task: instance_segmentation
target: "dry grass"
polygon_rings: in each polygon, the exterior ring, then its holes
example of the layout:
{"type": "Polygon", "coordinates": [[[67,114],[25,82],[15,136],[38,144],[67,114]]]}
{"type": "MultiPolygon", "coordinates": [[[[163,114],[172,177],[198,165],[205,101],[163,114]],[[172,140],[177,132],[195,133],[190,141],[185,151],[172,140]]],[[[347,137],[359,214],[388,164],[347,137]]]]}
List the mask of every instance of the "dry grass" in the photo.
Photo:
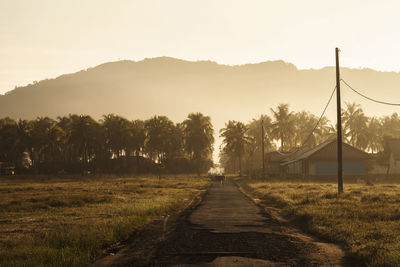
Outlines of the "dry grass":
{"type": "Polygon", "coordinates": [[[164,177],[160,179],[153,177],[129,178],[45,178],[14,177],[0,179],[0,266],[81,266],[91,262],[102,253],[103,249],[116,242],[126,239],[135,230],[147,223],[164,215],[172,208],[194,194],[205,188],[209,181],[202,178],[182,176],[183,177],[164,177]]]}
{"type": "Polygon", "coordinates": [[[252,194],[261,199],[267,204],[280,207],[286,215],[294,220],[306,230],[326,240],[343,244],[361,265],[374,266],[400,266],[400,184],[378,184],[374,185],[354,184],[345,184],[345,193],[337,195],[337,184],[329,183],[299,183],[259,182],[252,180],[242,180],[238,182],[252,194]]]}

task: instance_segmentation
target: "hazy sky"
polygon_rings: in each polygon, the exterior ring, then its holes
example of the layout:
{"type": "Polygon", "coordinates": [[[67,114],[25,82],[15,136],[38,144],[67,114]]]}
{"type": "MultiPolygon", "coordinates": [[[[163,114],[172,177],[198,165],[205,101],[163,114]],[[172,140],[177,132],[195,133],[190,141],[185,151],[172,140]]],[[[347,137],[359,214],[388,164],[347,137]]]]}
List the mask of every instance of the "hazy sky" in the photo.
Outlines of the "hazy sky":
{"type": "Polygon", "coordinates": [[[400,18],[400,1],[372,1],[365,0],[341,1],[305,0],[281,1],[253,0],[240,1],[228,0],[150,0],[136,1],[70,0],[66,1],[46,0],[0,0],[0,94],[13,89],[15,85],[21,86],[36,80],[54,77],[110,61],[121,59],[140,60],[147,57],[168,56],[192,60],[211,60],[226,64],[240,64],[280,59],[293,63],[300,68],[317,68],[334,64],[334,47],[338,46],[342,49],[341,61],[343,66],[356,67],[368,67],[380,70],[400,71],[400,36],[399,32],[400,18]]]}

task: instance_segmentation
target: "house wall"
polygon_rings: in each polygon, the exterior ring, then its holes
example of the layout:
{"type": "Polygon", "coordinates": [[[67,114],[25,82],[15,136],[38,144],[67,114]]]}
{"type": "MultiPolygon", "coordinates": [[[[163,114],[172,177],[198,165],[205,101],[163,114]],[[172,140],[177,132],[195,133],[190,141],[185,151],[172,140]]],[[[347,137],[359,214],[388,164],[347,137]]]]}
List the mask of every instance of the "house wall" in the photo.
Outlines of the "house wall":
{"type": "Polygon", "coordinates": [[[271,163],[268,163],[266,167],[266,171],[268,174],[269,175],[273,176],[277,176],[279,175],[281,170],[280,171],[280,166],[279,162],[274,163],[270,162],[271,163]]]}
{"type": "Polygon", "coordinates": [[[286,169],[286,173],[292,175],[300,175],[302,174],[303,166],[303,162],[301,161],[297,161],[287,165],[286,169]]]}
{"type": "MultiPolygon", "coordinates": [[[[335,160],[314,160],[309,162],[309,174],[312,175],[332,175],[337,174],[337,161],[335,160]]],[[[365,162],[361,160],[344,160],[343,163],[343,174],[346,175],[359,175],[366,174],[365,162]]]]}
{"type": "Polygon", "coordinates": [[[396,160],[393,155],[393,153],[391,153],[389,163],[390,163],[389,174],[400,174],[400,161],[396,160]]]}

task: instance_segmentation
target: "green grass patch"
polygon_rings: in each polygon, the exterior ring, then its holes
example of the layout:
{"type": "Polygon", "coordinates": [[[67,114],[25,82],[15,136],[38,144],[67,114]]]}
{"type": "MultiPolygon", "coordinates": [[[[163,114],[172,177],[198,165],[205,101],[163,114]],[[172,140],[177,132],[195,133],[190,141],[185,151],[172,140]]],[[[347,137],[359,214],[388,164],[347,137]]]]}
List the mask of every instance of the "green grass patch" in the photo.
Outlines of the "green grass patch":
{"type": "Polygon", "coordinates": [[[282,209],[283,213],[294,221],[307,231],[329,241],[341,244],[347,248],[350,253],[361,265],[372,266],[400,266],[400,184],[377,184],[373,185],[355,184],[345,184],[343,194],[337,195],[337,184],[329,183],[266,182],[247,179],[242,179],[237,181],[244,189],[268,205],[277,206],[282,209]]]}
{"type": "Polygon", "coordinates": [[[119,241],[126,240],[135,230],[156,219],[160,218],[183,201],[188,199],[194,194],[204,190],[209,183],[209,179],[186,176],[172,177],[168,176],[160,179],[156,177],[138,177],[134,178],[100,177],[93,178],[71,177],[58,178],[52,177],[40,177],[36,179],[29,177],[0,178],[0,266],[82,266],[94,261],[107,247],[119,241]]]}

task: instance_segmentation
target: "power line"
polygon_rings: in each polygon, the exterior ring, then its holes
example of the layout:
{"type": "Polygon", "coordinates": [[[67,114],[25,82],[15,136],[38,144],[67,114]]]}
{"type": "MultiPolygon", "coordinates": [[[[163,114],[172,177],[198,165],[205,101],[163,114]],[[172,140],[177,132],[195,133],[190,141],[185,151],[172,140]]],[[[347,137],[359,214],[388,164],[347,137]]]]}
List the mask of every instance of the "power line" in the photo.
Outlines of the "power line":
{"type": "Polygon", "coordinates": [[[313,129],[305,140],[302,144],[298,149],[297,151],[301,149],[309,140],[323,118],[326,111],[329,105],[336,90],[336,86],[335,86],[326,105],[319,119],[313,129]]]}
{"type": "Polygon", "coordinates": [[[400,104],[398,103],[394,103],[386,102],[374,99],[367,96],[359,92],[348,84],[345,80],[341,79],[341,80],[344,84],[354,92],[363,97],[371,101],[381,104],[396,106],[400,106],[400,104]]]}

